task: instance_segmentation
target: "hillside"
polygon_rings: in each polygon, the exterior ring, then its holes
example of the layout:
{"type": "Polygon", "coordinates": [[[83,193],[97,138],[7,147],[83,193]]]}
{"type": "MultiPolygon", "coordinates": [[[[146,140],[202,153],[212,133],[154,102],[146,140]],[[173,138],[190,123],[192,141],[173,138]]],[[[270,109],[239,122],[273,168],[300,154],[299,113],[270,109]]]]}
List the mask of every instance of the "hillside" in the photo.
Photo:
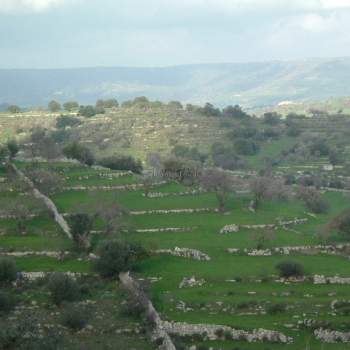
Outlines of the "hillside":
{"type": "Polygon", "coordinates": [[[15,103],[23,106],[46,105],[49,100],[54,98],[61,101],[75,99],[82,103],[94,103],[98,98],[117,97],[120,101],[144,95],[152,99],[165,101],[172,100],[177,100],[202,104],[208,101],[221,106],[229,104],[240,104],[246,107],[255,108],[263,106],[274,105],[286,100],[299,101],[309,101],[350,95],[350,87],[348,83],[350,76],[350,58],[338,58],[283,62],[237,63],[198,65],[191,65],[157,68],[128,68],[124,67],[106,68],[92,68],[41,70],[26,69],[22,70],[0,70],[0,103],[15,103]]]}

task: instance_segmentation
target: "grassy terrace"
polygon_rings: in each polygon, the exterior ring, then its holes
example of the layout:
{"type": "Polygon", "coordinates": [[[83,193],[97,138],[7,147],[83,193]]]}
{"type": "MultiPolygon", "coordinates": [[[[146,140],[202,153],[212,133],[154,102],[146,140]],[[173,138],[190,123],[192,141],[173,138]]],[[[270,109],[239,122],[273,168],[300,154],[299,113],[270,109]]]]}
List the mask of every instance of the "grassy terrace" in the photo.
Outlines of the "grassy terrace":
{"type": "MultiPolygon", "coordinates": [[[[282,260],[292,259],[304,265],[306,275],[322,274],[328,276],[340,275],[346,277],[350,276],[350,263],[347,258],[340,256],[297,254],[289,257],[277,256],[258,257],[227,253],[226,248],[256,248],[255,231],[242,228],[241,232],[219,235],[220,228],[228,224],[253,224],[276,223],[279,219],[308,218],[308,223],[294,226],[289,230],[280,228],[273,231],[273,238],[265,243],[266,248],[287,246],[314,245],[322,243],[317,234],[321,226],[328,222],[330,218],[350,206],[349,198],[340,193],[325,193],[325,197],[331,202],[331,211],[325,215],[309,216],[303,204],[295,200],[284,202],[274,201],[263,203],[255,214],[246,209],[250,200],[250,195],[229,195],[227,214],[214,213],[152,214],[128,217],[131,224],[138,229],[176,227],[184,227],[183,232],[169,233],[128,233],[128,239],[142,242],[147,247],[152,249],[182,247],[198,249],[210,256],[211,260],[206,262],[155,254],[138,266],[137,276],[142,277],[161,277],[160,281],[150,284],[152,297],[164,319],[194,323],[207,323],[220,324],[247,329],[262,328],[278,330],[294,338],[294,343],[282,347],[293,350],[300,350],[310,343],[310,349],[344,350],[348,348],[343,344],[331,344],[323,345],[315,340],[310,330],[296,330],[297,320],[313,319],[330,321],[333,328],[346,330],[347,316],[339,314],[333,315],[330,305],[334,299],[347,300],[350,292],[350,285],[314,285],[309,281],[287,284],[277,283],[275,265],[282,260]],[[183,278],[193,276],[207,282],[201,287],[179,289],[179,285],[183,278]],[[282,303],[287,310],[277,314],[269,314],[269,306],[282,303]],[[185,304],[185,310],[179,308],[180,302],[185,304]]],[[[133,211],[142,210],[194,208],[218,208],[217,198],[213,193],[179,196],[178,192],[191,190],[174,182],[151,189],[155,192],[166,192],[172,195],[161,198],[146,198],[141,191],[64,191],[51,197],[61,212],[71,212],[82,203],[87,206],[98,201],[109,203],[115,199],[126,208],[133,211]]],[[[0,248],[8,250],[71,250],[72,246],[50,217],[40,216],[28,221],[28,232],[25,236],[16,232],[15,222],[10,219],[0,219],[0,248]]],[[[66,271],[92,273],[91,263],[71,258],[60,261],[44,257],[16,258],[19,269],[25,271],[66,271]]],[[[129,176],[111,180],[100,179],[94,170],[73,165],[61,164],[52,168],[68,178],[67,182],[76,185],[100,185],[120,183],[137,183],[137,178],[129,176]],[[92,176],[87,180],[78,179],[86,176],[92,176]]],[[[230,350],[234,347],[245,349],[281,349],[281,344],[268,344],[222,341],[205,343],[206,345],[230,350]]],[[[96,228],[103,228],[103,222],[97,221],[96,228]]],[[[340,238],[335,236],[334,240],[341,242],[340,238]]]]}

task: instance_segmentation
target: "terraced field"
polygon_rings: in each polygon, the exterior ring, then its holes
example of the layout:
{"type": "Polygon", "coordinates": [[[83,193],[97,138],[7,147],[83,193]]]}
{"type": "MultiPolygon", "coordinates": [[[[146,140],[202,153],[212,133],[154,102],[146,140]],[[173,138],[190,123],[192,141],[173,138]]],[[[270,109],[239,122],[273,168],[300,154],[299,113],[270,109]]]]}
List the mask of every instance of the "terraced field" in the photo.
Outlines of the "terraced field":
{"type": "MultiPolygon", "coordinates": [[[[318,234],[321,227],[337,214],[350,207],[348,194],[329,192],[323,193],[332,206],[328,214],[310,215],[302,203],[296,200],[284,201],[266,201],[254,214],[247,209],[252,195],[233,193],[229,195],[227,212],[223,214],[216,211],[218,204],[215,193],[190,193],[193,189],[173,182],[155,185],[151,191],[155,196],[145,196],[143,188],[130,189],[130,184],[140,185],[140,178],[133,175],[85,167],[70,163],[44,163],[36,166],[49,168],[65,178],[65,189],[51,197],[61,213],[67,214],[72,213],[83,203],[85,208],[93,207],[97,203],[110,203],[116,201],[129,211],[128,221],[130,225],[129,232],[125,233],[127,240],[140,242],[152,252],[151,257],[139,264],[135,278],[149,281],[150,295],[163,320],[173,322],[184,322],[188,325],[207,324],[227,326],[253,334],[255,328],[276,331],[287,337],[286,343],[278,342],[237,340],[222,332],[216,332],[216,340],[210,340],[195,333],[187,337],[171,334],[178,349],[193,345],[218,349],[324,349],[337,350],[350,348],[345,342],[329,343],[322,339],[317,339],[314,329],[323,328],[345,332],[349,331],[347,308],[336,307],[335,300],[349,301],[350,284],[341,284],[341,278],[350,277],[350,263],[346,248],[328,252],[324,244],[343,244],[341,237],[334,233],[330,242],[323,241],[318,234]],[[295,281],[280,280],[275,265],[284,260],[293,260],[304,265],[306,277],[295,281]],[[175,255],[182,249],[190,249],[201,252],[208,259],[198,260],[175,255]],[[222,227],[234,224],[240,226],[236,232],[220,234],[222,227]],[[269,237],[258,251],[259,235],[263,231],[269,237]],[[304,223],[288,225],[282,223],[297,219],[306,219],[304,223]],[[245,226],[275,224],[273,229],[250,227],[245,226]],[[325,283],[316,284],[315,275],[324,275],[325,283]],[[290,248],[288,256],[279,248],[302,247],[297,250],[290,248]],[[339,275],[340,280],[334,281],[325,279],[339,275]]],[[[101,314],[105,313],[106,321],[113,319],[108,328],[108,336],[137,322],[118,313],[123,295],[115,283],[103,284],[93,273],[89,259],[76,253],[72,243],[40,204],[12,186],[6,172],[1,170],[2,183],[9,183],[8,187],[2,187],[1,200],[5,209],[9,198],[26,198],[23,202],[27,206],[35,205],[35,217],[28,220],[25,234],[17,232],[15,219],[1,218],[0,223],[0,246],[2,255],[19,252],[33,252],[28,256],[14,256],[20,271],[35,272],[63,271],[87,274],[96,284],[92,298],[97,303],[91,323],[96,331],[102,328],[98,324],[101,314]],[[43,251],[70,252],[62,259],[43,255],[43,251]],[[98,307],[104,305],[103,312],[98,307]]],[[[142,335],[122,335],[116,339],[111,336],[109,342],[112,347],[127,341],[128,349],[152,349],[142,335]]],[[[29,288],[28,295],[20,301],[25,305],[31,300],[38,300],[42,313],[47,298],[47,294],[29,288]]],[[[98,349],[104,335],[97,331],[92,336],[88,332],[78,336],[93,349],[98,349]]],[[[97,219],[94,229],[93,247],[103,238],[100,232],[106,224],[97,219]]],[[[18,168],[25,169],[30,164],[18,163],[18,168]]],[[[69,345],[75,348],[76,343],[72,340],[69,345]]]]}

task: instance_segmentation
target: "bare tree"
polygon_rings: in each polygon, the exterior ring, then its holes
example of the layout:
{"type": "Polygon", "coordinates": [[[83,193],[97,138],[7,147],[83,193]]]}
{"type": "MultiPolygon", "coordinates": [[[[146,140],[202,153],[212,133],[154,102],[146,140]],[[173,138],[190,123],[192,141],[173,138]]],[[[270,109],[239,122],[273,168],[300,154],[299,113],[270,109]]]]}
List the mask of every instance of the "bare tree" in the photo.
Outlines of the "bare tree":
{"type": "Polygon", "coordinates": [[[282,179],[265,176],[261,176],[253,179],[250,184],[250,188],[253,193],[254,197],[253,201],[252,208],[256,210],[260,204],[262,200],[286,199],[290,196],[290,192],[288,188],[282,179]]]}
{"type": "Polygon", "coordinates": [[[235,183],[234,178],[226,172],[221,170],[215,169],[207,169],[202,175],[200,180],[201,186],[205,189],[209,191],[215,192],[217,198],[219,203],[219,212],[225,212],[226,208],[226,200],[229,193],[233,191],[235,183]]]}
{"type": "Polygon", "coordinates": [[[47,170],[41,169],[34,169],[27,171],[27,173],[28,177],[32,180],[36,187],[43,193],[47,195],[50,195],[60,191],[63,187],[63,179],[57,174],[47,170]]]}

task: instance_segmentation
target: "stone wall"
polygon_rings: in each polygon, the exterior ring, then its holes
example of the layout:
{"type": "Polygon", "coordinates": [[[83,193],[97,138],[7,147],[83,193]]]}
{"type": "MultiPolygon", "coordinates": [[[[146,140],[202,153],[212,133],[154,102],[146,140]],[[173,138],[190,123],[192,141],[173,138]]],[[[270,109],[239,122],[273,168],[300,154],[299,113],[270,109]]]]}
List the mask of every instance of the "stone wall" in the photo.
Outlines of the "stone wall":
{"type": "Polygon", "coordinates": [[[243,330],[238,330],[227,326],[207,324],[191,324],[176,322],[172,322],[162,321],[162,327],[167,333],[180,336],[189,336],[200,335],[211,340],[216,340],[221,339],[220,334],[230,334],[232,340],[244,340],[248,342],[266,341],[280,343],[291,343],[293,339],[279,332],[270,330],[260,329],[255,329],[251,332],[243,330]]]}
{"type": "Polygon", "coordinates": [[[72,240],[72,234],[71,236],[70,228],[68,224],[64,218],[59,212],[57,208],[51,199],[43,194],[36,188],[31,180],[21,171],[13,164],[9,164],[16,173],[29,187],[32,191],[35,198],[42,200],[48,209],[53,215],[55,220],[70,240],[71,238],[72,240]]]}
{"type": "Polygon", "coordinates": [[[160,349],[165,350],[177,350],[173,343],[165,328],[163,327],[163,323],[158,313],[154,307],[152,303],[148,298],[143,292],[138,285],[132,278],[129,273],[120,273],[119,278],[122,284],[130,294],[137,298],[137,299],[143,306],[147,316],[154,324],[154,331],[153,340],[162,339],[162,344],[160,345],[160,349]]]}
{"type": "Polygon", "coordinates": [[[183,257],[201,261],[209,261],[210,257],[206,254],[198,250],[186,248],[181,248],[175,247],[173,250],[169,249],[160,249],[155,251],[156,254],[168,254],[174,256],[183,257]]]}

